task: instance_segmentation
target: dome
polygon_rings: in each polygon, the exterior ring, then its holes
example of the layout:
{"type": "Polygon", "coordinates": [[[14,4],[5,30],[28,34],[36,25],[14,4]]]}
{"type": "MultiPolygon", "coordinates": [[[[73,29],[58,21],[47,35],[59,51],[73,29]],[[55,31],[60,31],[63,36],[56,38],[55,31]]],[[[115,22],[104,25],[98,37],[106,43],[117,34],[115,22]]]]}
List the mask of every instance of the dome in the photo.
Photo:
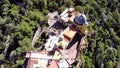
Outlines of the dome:
{"type": "Polygon", "coordinates": [[[77,15],[75,18],[75,23],[79,24],[77,25],[84,24],[85,24],[85,19],[82,15],[81,13],[81,15],[77,15]]]}

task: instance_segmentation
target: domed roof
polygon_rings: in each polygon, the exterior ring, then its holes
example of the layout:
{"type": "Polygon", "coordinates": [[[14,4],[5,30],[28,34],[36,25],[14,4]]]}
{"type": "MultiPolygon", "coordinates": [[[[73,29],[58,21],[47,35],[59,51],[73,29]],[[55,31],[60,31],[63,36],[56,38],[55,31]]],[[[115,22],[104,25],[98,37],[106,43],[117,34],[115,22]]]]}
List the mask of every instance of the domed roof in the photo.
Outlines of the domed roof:
{"type": "Polygon", "coordinates": [[[84,24],[85,24],[85,19],[82,15],[81,13],[79,16],[78,14],[75,18],[75,23],[79,24],[77,25],[84,24]]]}

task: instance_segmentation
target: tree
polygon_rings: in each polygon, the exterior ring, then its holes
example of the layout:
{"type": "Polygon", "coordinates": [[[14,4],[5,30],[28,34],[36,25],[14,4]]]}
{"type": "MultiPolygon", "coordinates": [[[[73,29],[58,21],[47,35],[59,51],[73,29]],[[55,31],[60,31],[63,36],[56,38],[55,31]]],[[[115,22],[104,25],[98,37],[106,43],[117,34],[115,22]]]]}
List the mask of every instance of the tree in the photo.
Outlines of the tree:
{"type": "Polygon", "coordinates": [[[24,0],[26,10],[27,9],[32,9],[33,4],[32,0],[24,0]]]}
{"type": "Polygon", "coordinates": [[[85,12],[84,11],[83,7],[79,6],[77,6],[76,5],[75,10],[80,12],[81,13],[85,12]]]}
{"type": "Polygon", "coordinates": [[[116,34],[113,28],[109,28],[110,32],[111,37],[112,36],[115,36],[116,34]]]}
{"type": "MultiPolygon", "coordinates": [[[[106,49],[105,54],[106,52],[105,56],[104,61],[105,64],[109,62],[112,62],[112,66],[115,66],[117,53],[116,48],[115,50],[112,46],[111,48],[106,49]]],[[[108,65],[107,64],[107,66],[108,66],[108,65]]]]}
{"type": "Polygon", "coordinates": [[[27,37],[32,38],[33,34],[31,29],[30,28],[29,24],[27,22],[23,21],[22,21],[19,26],[18,28],[22,35],[25,36],[27,35],[27,37]]]}
{"type": "Polygon", "coordinates": [[[118,23],[120,24],[118,21],[120,17],[119,9],[118,11],[117,9],[113,12],[113,16],[118,23]]]}
{"type": "Polygon", "coordinates": [[[44,2],[42,2],[45,10],[47,7],[47,0],[40,0],[44,2]]]}
{"type": "Polygon", "coordinates": [[[58,8],[58,4],[55,2],[49,2],[48,6],[49,10],[54,11],[52,10],[57,10],[58,8]]]}
{"type": "Polygon", "coordinates": [[[49,10],[45,9],[42,11],[44,15],[47,15],[49,12],[49,10]]]}
{"type": "Polygon", "coordinates": [[[110,22],[104,22],[105,26],[106,28],[107,26],[107,29],[111,27],[112,25],[111,26],[110,22]]]}
{"type": "Polygon", "coordinates": [[[59,14],[63,12],[66,8],[67,7],[64,6],[60,7],[58,13],[59,11],[59,14]]]}
{"type": "Polygon", "coordinates": [[[94,67],[92,63],[92,59],[91,59],[87,56],[83,56],[84,60],[84,63],[82,64],[82,68],[94,68],[94,67]],[[84,65],[84,66],[83,67],[83,65],[84,65]]]}
{"type": "Polygon", "coordinates": [[[1,15],[0,17],[0,25],[5,25],[7,18],[1,18],[1,15]]]}
{"type": "Polygon", "coordinates": [[[4,44],[5,45],[4,43],[0,41],[0,54],[3,53],[3,52],[5,48],[4,44]]]}
{"type": "Polygon", "coordinates": [[[2,3],[1,6],[2,4],[1,9],[2,14],[0,14],[0,15],[5,16],[7,16],[10,5],[10,4],[9,0],[5,0],[0,2],[2,3]]]}
{"type": "Polygon", "coordinates": [[[74,6],[74,2],[71,0],[66,0],[65,3],[66,6],[69,7],[74,6]]]}
{"type": "Polygon", "coordinates": [[[119,43],[120,39],[118,36],[113,36],[113,38],[112,38],[115,43],[116,44],[120,45],[120,41],[119,43]]]}
{"type": "Polygon", "coordinates": [[[87,2],[85,0],[75,0],[76,5],[83,5],[87,2]]]}
{"type": "Polygon", "coordinates": [[[39,23],[43,21],[44,19],[44,14],[42,12],[38,12],[40,11],[36,9],[33,11],[29,11],[28,15],[28,19],[29,17],[30,19],[38,22],[39,23]],[[36,14],[37,14],[37,15],[36,16],[36,14]]]}
{"type": "Polygon", "coordinates": [[[106,43],[106,46],[107,44],[110,48],[113,44],[111,43],[113,43],[112,40],[108,39],[107,39],[105,43],[106,43]]]}
{"type": "Polygon", "coordinates": [[[84,7],[85,13],[89,13],[91,9],[92,6],[88,5],[90,4],[86,4],[84,7]]]}
{"type": "Polygon", "coordinates": [[[104,53],[104,47],[105,49],[104,45],[105,46],[103,42],[99,41],[97,44],[96,48],[97,48],[95,53],[95,57],[96,67],[101,68],[102,67],[103,68],[104,64],[103,65],[104,53]]]}
{"type": "Polygon", "coordinates": [[[57,3],[60,5],[58,6],[63,6],[64,2],[64,0],[58,0],[60,1],[56,0],[56,4],[57,3]]]}
{"type": "Polygon", "coordinates": [[[113,67],[113,63],[114,62],[111,61],[107,62],[105,68],[113,68],[114,66],[113,67]]]}
{"type": "Polygon", "coordinates": [[[15,64],[17,59],[17,57],[18,55],[16,50],[15,50],[11,52],[10,55],[9,59],[11,64],[15,64]]]}
{"type": "Polygon", "coordinates": [[[47,9],[47,4],[48,6],[47,2],[48,4],[47,0],[33,0],[33,2],[38,9],[41,10],[47,9]]]}
{"type": "Polygon", "coordinates": [[[119,61],[117,62],[116,63],[115,68],[120,68],[120,61],[119,61]]]}

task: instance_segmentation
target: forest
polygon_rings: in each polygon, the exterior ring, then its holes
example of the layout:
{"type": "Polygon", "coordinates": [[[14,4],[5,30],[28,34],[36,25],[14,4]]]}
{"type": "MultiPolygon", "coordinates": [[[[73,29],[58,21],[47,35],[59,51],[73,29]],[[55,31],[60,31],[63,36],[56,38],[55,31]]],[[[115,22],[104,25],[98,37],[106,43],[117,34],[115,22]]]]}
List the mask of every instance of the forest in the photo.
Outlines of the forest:
{"type": "MultiPolygon", "coordinates": [[[[87,17],[89,24],[88,31],[89,29],[88,42],[88,47],[82,51],[82,63],[81,68],[120,68],[120,1],[118,0],[0,0],[0,67],[7,68],[22,68],[22,64],[23,64],[25,60],[25,56],[26,52],[37,48],[32,48],[32,40],[36,30],[37,30],[40,26],[41,30],[46,27],[48,27],[47,20],[50,18],[46,15],[50,12],[57,11],[60,13],[67,7],[69,7],[73,6],[77,10],[84,13],[87,17]]],[[[41,39],[37,41],[37,45],[39,45],[44,42],[41,39]]]]}

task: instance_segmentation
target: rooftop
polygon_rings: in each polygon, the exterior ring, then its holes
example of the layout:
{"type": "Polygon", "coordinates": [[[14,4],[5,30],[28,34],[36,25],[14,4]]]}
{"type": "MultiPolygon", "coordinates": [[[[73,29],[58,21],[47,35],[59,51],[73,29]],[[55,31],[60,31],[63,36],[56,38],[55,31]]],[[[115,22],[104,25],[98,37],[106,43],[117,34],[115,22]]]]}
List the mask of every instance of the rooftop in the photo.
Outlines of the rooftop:
{"type": "MultiPolygon", "coordinates": [[[[50,24],[50,29],[49,27],[46,31],[45,29],[46,33],[48,32],[48,34],[47,34],[49,38],[45,39],[47,41],[42,45],[41,46],[45,47],[42,49],[33,51],[26,53],[26,56],[25,56],[28,60],[27,64],[27,68],[42,68],[40,67],[45,68],[69,68],[71,67],[71,63],[72,65],[76,60],[77,55],[78,57],[78,51],[79,53],[78,47],[81,47],[81,42],[84,42],[80,40],[83,39],[82,37],[77,34],[77,30],[76,29],[73,25],[68,25],[66,28],[63,24],[62,26],[61,23],[55,20],[53,21],[51,21],[51,23],[53,23],[52,25],[50,24]]],[[[47,14],[51,17],[49,18],[52,19],[59,13],[55,12],[53,13],[51,13],[47,14]]],[[[60,15],[64,15],[65,12],[69,10],[67,9],[60,15]]],[[[47,22],[50,23],[50,22],[50,20],[47,22]]]]}

